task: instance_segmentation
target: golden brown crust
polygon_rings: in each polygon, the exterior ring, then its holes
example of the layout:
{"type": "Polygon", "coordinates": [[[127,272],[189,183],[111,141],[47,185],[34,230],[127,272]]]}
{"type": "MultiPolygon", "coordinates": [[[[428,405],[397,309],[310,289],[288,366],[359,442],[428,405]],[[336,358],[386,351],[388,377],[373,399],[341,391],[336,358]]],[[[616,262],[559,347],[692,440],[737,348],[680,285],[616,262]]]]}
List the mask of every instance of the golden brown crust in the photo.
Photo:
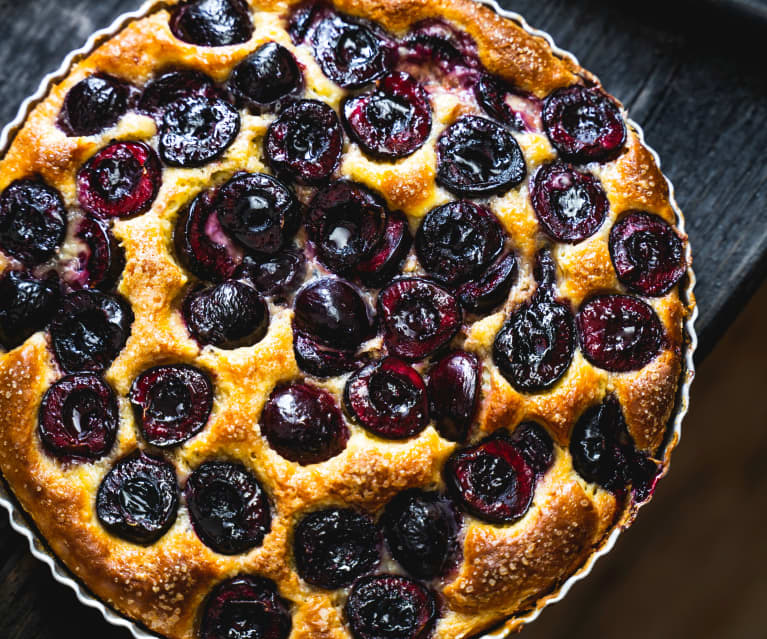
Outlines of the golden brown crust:
{"type": "MultiPolygon", "coordinates": [[[[173,255],[170,236],[180,209],[212,182],[226,180],[236,169],[264,170],[249,144],[262,138],[268,121],[249,115],[238,139],[221,160],[197,171],[168,170],[156,203],[148,214],[113,225],[128,260],[118,291],[131,302],[135,317],[131,338],[105,377],[121,397],[122,425],[114,451],[95,465],[63,464],[44,452],[36,434],[38,405],[49,384],[59,376],[42,333],[0,360],[0,469],[20,502],[58,557],[98,596],[123,613],[171,639],[192,639],[201,602],[215,584],[238,573],[254,573],[273,579],[294,606],[292,638],[339,639],[347,637],[340,596],[315,589],[300,580],[292,567],[291,530],[300,513],[329,504],[349,504],[373,512],[403,488],[441,485],[441,467],[456,446],[439,437],[433,426],[406,443],[381,442],[355,426],[347,450],[327,463],[304,468],[284,460],[267,446],[257,426],[264,401],[276,384],[300,376],[292,350],[291,311],[284,309],[273,314],[268,336],[254,348],[237,351],[202,350],[188,335],[177,310],[189,279],[173,255]],[[94,494],[112,463],[139,445],[126,395],[134,378],[152,364],[192,362],[211,373],[217,389],[213,415],[205,431],[172,454],[181,481],[201,462],[215,457],[236,460],[248,466],[266,486],[277,512],[263,546],[241,556],[227,557],[211,552],[193,533],[183,509],[172,529],[157,543],[144,549],[106,534],[94,514],[94,494]]],[[[584,564],[630,507],[603,490],[584,483],[573,470],[567,447],[572,427],[583,412],[614,391],[622,403],[630,432],[640,449],[653,453],[661,446],[675,402],[685,345],[682,324],[689,313],[676,290],[651,302],[665,327],[668,344],[658,358],[640,372],[617,375],[594,368],[578,353],[566,376],[551,390],[531,397],[516,392],[488,359],[493,339],[509,310],[530,298],[535,289],[530,267],[542,238],[525,185],[489,203],[513,238],[521,263],[520,277],[505,310],[472,325],[464,346],[485,358],[482,402],[476,430],[479,436],[532,419],[547,427],[557,444],[555,465],[538,487],[533,508],[513,526],[490,526],[468,517],[461,567],[441,587],[448,606],[435,634],[439,639],[467,636],[538,604],[584,564]]],[[[75,174],[79,167],[111,138],[151,140],[157,132],[151,120],[130,114],[104,136],[69,138],[54,125],[65,94],[75,83],[97,69],[140,85],[159,72],[172,67],[190,67],[225,81],[235,64],[265,40],[275,39],[292,48],[311,76],[310,89],[337,108],[343,93],[320,74],[308,51],[292,47],[283,28],[290,3],[252,2],[260,10],[254,39],[240,46],[204,50],[172,37],[165,8],[132,23],[76,65],[32,112],[0,164],[0,190],[16,179],[37,175],[61,192],[68,207],[76,207],[75,174]]],[[[338,9],[377,21],[399,36],[421,18],[442,17],[469,32],[477,42],[482,63],[492,72],[541,98],[590,74],[552,52],[545,41],[471,0],[334,0],[338,9]]],[[[666,182],[652,156],[632,130],[624,153],[615,161],[596,168],[612,207],[608,224],[585,243],[557,248],[559,291],[576,308],[592,294],[623,291],[611,266],[606,234],[614,221],[627,210],[644,209],[677,223],[666,182]]],[[[340,173],[376,189],[415,224],[428,210],[450,198],[435,182],[434,137],[463,111],[459,100],[436,107],[432,142],[406,161],[387,165],[369,161],[351,144],[340,173]]],[[[544,134],[520,135],[530,174],[556,156],[544,134]]]]}

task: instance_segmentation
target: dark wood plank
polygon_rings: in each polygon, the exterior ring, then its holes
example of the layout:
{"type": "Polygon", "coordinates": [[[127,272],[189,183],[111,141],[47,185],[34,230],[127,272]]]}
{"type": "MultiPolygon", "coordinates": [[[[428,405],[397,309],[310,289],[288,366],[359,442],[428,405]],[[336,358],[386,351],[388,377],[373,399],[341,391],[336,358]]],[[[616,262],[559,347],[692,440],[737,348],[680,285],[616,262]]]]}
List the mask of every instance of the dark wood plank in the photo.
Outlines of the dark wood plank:
{"type": "MultiPolygon", "coordinates": [[[[767,268],[767,226],[764,222],[767,174],[762,150],[767,147],[767,82],[759,49],[767,30],[754,16],[764,15],[764,0],[659,1],[647,0],[641,3],[618,3],[602,0],[505,0],[504,5],[524,14],[532,24],[548,30],[562,47],[575,51],[583,64],[601,77],[608,90],[622,99],[645,129],[649,143],[659,151],[686,215],[695,256],[700,309],[701,358],[707,354],[763,279],[767,268]],[[734,13],[725,4],[738,3],[743,11],[734,13]]],[[[685,619],[646,614],[654,599],[640,596],[656,586],[673,554],[686,551],[685,524],[664,525],[682,503],[678,515],[691,526],[726,527],[731,520],[708,509],[701,518],[694,501],[711,497],[722,512],[729,511],[726,496],[740,486],[729,484],[717,492],[715,478],[695,479],[719,463],[718,440],[712,425],[708,447],[671,476],[669,490],[661,489],[665,504],[653,505],[655,518],[642,517],[614,558],[605,559],[589,583],[578,588],[569,602],[546,614],[542,623],[525,632],[532,637],[561,637],[618,636],[617,626],[601,623],[601,615],[615,619],[600,604],[600,597],[632,619],[629,636],[658,635],[659,624],[667,623],[678,632],[658,636],[747,636],[745,632],[730,634],[720,622],[687,624],[685,619]],[[638,580],[632,587],[618,591],[625,597],[635,596],[641,614],[632,614],[631,604],[614,594],[625,573],[638,580]]],[[[32,2],[0,1],[0,122],[11,120],[23,98],[35,90],[44,74],[56,68],[67,52],[81,45],[94,30],[107,25],[121,12],[134,9],[139,0],[36,0],[32,2]]],[[[46,568],[30,556],[22,539],[10,530],[4,514],[0,520],[0,636],[12,639],[43,639],[73,636],[127,639],[129,633],[108,626],[96,612],[81,606],[69,590],[53,582],[46,568]]],[[[744,471],[757,487],[764,480],[749,443],[764,451],[764,440],[749,440],[731,454],[730,467],[737,467],[733,460],[747,465],[744,471]]],[[[685,615],[693,615],[695,600],[666,588],[661,606],[671,604],[676,594],[686,606],[685,615]]],[[[716,608],[717,614],[736,622],[737,600],[727,599],[734,611],[727,617],[723,605],[716,608]]],[[[683,574],[670,581],[679,591],[690,587],[683,574]]],[[[742,541],[735,531],[723,538],[732,547],[742,541]]],[[[737,577],[721,568],[718,579],[736,581],[737,577]]],[[[692,559],[678,570],[694,570],[699,566],[692,559]]],[[[747,567],[746,550],[742,550],[738,566],[747,567]]],[[[763,594],[767,586],[752,579],[763,594]]],[[[703,540],[693,548],[704,553],[703,540]]],[[[753,564],[763,565],[760,554],[753,564]]],[[[725,366],[718,359],[711,366],[725,366]]]]}

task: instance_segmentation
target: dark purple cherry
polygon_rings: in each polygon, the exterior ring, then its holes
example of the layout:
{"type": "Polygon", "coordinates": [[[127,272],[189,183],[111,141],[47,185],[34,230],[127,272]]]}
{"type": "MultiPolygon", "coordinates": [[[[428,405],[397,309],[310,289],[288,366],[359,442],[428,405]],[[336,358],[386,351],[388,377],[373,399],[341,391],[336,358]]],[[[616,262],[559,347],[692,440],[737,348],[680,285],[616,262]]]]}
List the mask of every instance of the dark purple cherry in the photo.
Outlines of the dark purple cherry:
{"type": "Polygon", "coordinates": [[[106,74],[96,74],[86,78],[78,83],[67,93],[58,120],[60,127],[70,136],[87,136],[96,134],[115,125],[120,117],[128,111],[131,86],[106,74]]]}
{"type": "Polygon", "coordinates": [[[0,196],[0,249],[28,266],[38,265],[52,257],[64,240],[66,231],[66,211],[62,198],[57,191],[41,182],[30,180],[17,180],[9,185],[0,196]]]}
{"type": "Polygon", "coordinates": [[[295,300],[295,309],[294,326],[296,330],[313,337],[328,346],[353,351],[357,349],[361,343],[373,336],[373,327],[370,319],[368,307],[357,289],[347,282],[336,278],[328,277],[314,281],[300,291],[295,300]]]}
{"type": "Polygon", "coordinates": [[[190,334],[202,345],[210,345],[223,349],[233,349],[254,345],[263,339],[269,327],[269,313],[267,305],[256,290],[244,283],[233,280],[226,280],[218,285],[194,292],[187,297],[183,305],[183,314],[190,334]]]}
{"type": "Polygon", "coordinates": [[[424,219],[416,235],[416,250],[419,260],[425,269],[436,279],[450,286],[461,284],[486,267],[499,255],[504,246],[505,234],[495,215],[486,208],[469,201],[464,200],[451,202],[431,210],[424,219]]]}
{"type": "Polygon", "coordinates": [[[518,426],[514,432],[511,439],[516,448],[534,471],[537,477],[541,477],[552,466],[554,459],[554,445],[550,436],[539,424],[528,422],[518,426]]]}
{"type": "Polygon", "coordinates": [[[337,167],[343,147],[343,134],[338,117],[331,107],[324,103],[314,100],[302,100],[287,107],[272,123],[267,132],[264,147],[268,163],[277,174],[307,184],[313,184],[327,179],[337,167]]]}
{"type": "Polygon", "coordinates": [[[213,387],[207,375],[197,368],[186,365],[170,365],[156,367],[145,371],[134,381],[130,391],[129,397],[142,433],[147,442],[157,447],[168,447],[177,445],[189,439],[198,433],[205,427],[213,407],[213,387]]]}
{"type": "Polygon", "coordinates": [[[407,439],[420,433],[427,425],[429,420],[428,401],[426,386],[420,375],[411,367],[403,361],[395,357],[388,357],[377,363],[371,364],[360,370],[347,381],[344,397],[347,408],[356,421],[369,431],[385,439],[407,439]]]}
{"type": "Polygon", "coordinates": [[[262,544],[264,538],[271,528],[271,509],[268,498],[256,478],[241,465],[225,462],[206,462],[194,471],[187,481],[184,492],[194,530],[203,542],[216,552],[229,555],[244,553],[262,544]]]}
{"type": "Polygon", "coordinates": [[[594,365],[612,372],[627,372],[641,369],[655,359],[662,347],[664,338],[663,328],[659,319],[652,307],[637,298],[620,295],[603,295],[591,299],[582,306],[576,318],[579,340],[585,357],[594,365]]]}
{"type": "Polygon", "coordinates": [[[325,75],[343,88],[354,88],[362,86],[383,76],[390,71],[396,61],[396,44],[393,38],[376,24],[362,19],[327,11],[325,16],[318,22],[311,35],[311,40],[315,57],[325,75]]]}
{"type": "Polygon", "coordinates": [[[299,368],[307,374],[322,378],[332,377],[351,372],[366,364],[369,358],[364,354],[358,356],[355,350],[342,349],[330,347],[301,331],[297,329],[294,333],[294,354],[299,368]]]}
{"type": "Polygon", "coordinates": [[[512,253],[506,253],[476,278],[468,281],[457,289],[456,294],[462,305],[467,311],[479,314],[488,313],[505,302],[516,281],[518,272],[516,256],[512,253]]]}
{"type": "Polygon", "coordinates": [[[228,82],[228,86],[241,106],[245,107],[256,113],[272,110],[288,97],[297,97],[303,89],[303,75],[293,55],[284,47],[274,42],[267,42],[243,60],[235,69],[228,82]]]}
{"type": "Polygon", "coordinates": [[[359,577],[374,570],[380,561],[380,537],[375,525],[369,517],[349,509],[332,508],[314,512],[304,517],[296,527],[293,545],[297,571],[302,578],[310,584],[325,589],[332,590],[349,586],[359,577]]]}
{"type": "Polygon", "coordinates": [[[540,126],[541,104],[538,99],[507,84],[497,77],[487,74],[482,74],[475,87],[475,93],[479,103],[489,115],[507,125],[520,132],[530,132],[539,130],[540,126]]]}
{"type": "Polygon", "coordinates": [[[79,203],[84,211],[101,218],[122,217],[143,213],[150,208],[156,197],[162,183],[162,169],[156,152],[142,142],[114,142],[92,157],[78,172],[77,181],[79,203]]]}
{"type": "Polygon", "coordinates": [[[390,160],[395,160],[409,156],[424,144],[431,131],[431,108],[427,91],[413,78],[404,72],[396,72],[383,77],[375,91],[349,98],[344,102],[342,110],[344,121],[351,136],[366,153],[374,157],[390,160]]]}
{"type": "Polygon", "coordinates": [[[463,116],[443,132],[437,143],[438,170],[437,179],[440,184],[450,191],[460,196],[473,197],[481,197],[503,193],[520,183],[526,175],[526,168],[524,156],[518,143],[508,129],[488,119],[477,116],[463,116]]]}
{"type": "Polygon", "coordinates": [[[349,436],[349,431],[333,395],[315,386],[303,383],[294,383],[274,390],[266,404],[261,417],[260,428],[272,448],[285,458],[303,465],[308,465],[323,462],[341,453],[346,446],[349,436]]]}
{"type": "Polygon", "coordinates": [[[443,576],[454,565],[458,551],[459,516],[451,500],[434,492],[427,492],[417,489],[412,489],[399,494],[386,506],[381,522],[386,539],[393,556],[409,573],[420,579],[430,580],[443,576]]]}
{"type": "Polygon", "coordinates": [[[448,291],[427,279],[419,278],[403,278],[396,281],[380,292],[378,300],[379,313],[384,327],[384,340],[391,353],[409,361],[417,361],[427,357],[449,343],[458,331],[462,323],[462,313],[458,302],[448,291]]]}
{"type": "Polygon", "coordinates": [[[658,465],[649,459],[647,455],[636,450],[634,443],[628,431],[619,401],[613,396],[608,396],[600,405],[590,408],[580,417],[571,435],[570,451],[576,471],[586,480],[613,492],[621,493],[631,484],[639,501],[646,499],[651,493],[658,474],[658,465]]]}
{"type": "Polygon", "coordinates": [[[234,141],[240,131],[240,114],[229,102],[217,97],[207,97],[199,95],[187,95],[170,104],[165,110],[160,128],[160,154],[164,162],[171,166],[188,168],[199,167],[219,158],[234,141]]]}
{"type": "Polygon", "coordinates": [[[391,281],[399,272],[412,244],[408,220],[403,213],[396,211],[389,213],[381,242],[371,257],[357,264],[355,271],[365,285],[369,287],[380,287],[391,281]]]}
{"type": "Polygon", "coordinates": [[[166,460],[148,455],[140,451],[136,451],[115,464],[103,480],[96,496],[96,511],[100,522],[107,530],[116,536],[137,544],[148,545],[157,541],[167,532],[176,520],[178,505],[178,486],[175,468],[166,460]]]}
{"type": "Polygon", "coordinates": [[[676,284],[686,271],[686,260],[684,250],[684,242],[672,226],[659,217],[648,213],[636,211],[626,214],[612,229],[610,235],[610,251],[613,264],[620,281],[633,291],[647,296],[660,296],[665,294],[676,284]]]}
{"type": "Polygon", "coordinates": [[[608,200],[598,178],[591,173],[578,171],[570,165],[555,163],[543,167],[536,173],[531,190],[531,200],[537,216],[545,233],[554,239],[562,242],[577,243],[593,235],[603,224],[608,208],[608,200]]]}
{"type": "Polygon", "coordinates": [[[481,65],[478,57],[476,43],[469,34],[453,27],[444,20],[436,18],[430,18],[421,21],[414,25],[402,41],[402,45],[408,53],[407,59],[423,66],[430,61],[435,62],[444,74],[452,75],[465,76],[464,80],[475,79],[476,71],[481,65]]]}
{"type": "Polygon", "coordinates": [[[549,389],[560,379],[570,366],[575,347],[575,334],[573,318],[569,309],[561,303],[547,299],[536,299],[520,307],[512,314],[496,337],[493,350],[494,362],[513,387],[521,392],[536,393],[549,389]]]}
{"type": "Polygon", "coordinates": [[[431,413],[436,422],[436,427],[442,436],[452,441],[465,442],[479,407],[481,380],[481,362],[476,355],[463,351],[456,351],[444,357],[433,366],[429,372],[428,389],[431,413]]]}
{"type": "Polygon", "coordinates": [[[482,520],[492,523],[512,523],[523,517],[530,507],[535,487],[536,473],[505,431],[496,433],[473,447],[455,452],[448,460],[445,467],[445,478],[448,486],[467,511],[482,520]]]}
{"type": "Polygon", "coordinates": [[[36,332],[45,328],[53,316],[57,308],[60,296],[58,278],[54,275],[39,279],[28,273],[20,271],[6,271],[0,278],[0,343],[7,351],[18,347],[36,332]]]}
{"type": "Polygon", "coordinates": [[[273,255],[279,252],[296,231],[300,220],[299,204],[292,192],[272,176],[263,173],[251,174],[245,173],[236,176],[220,188],[213,206],[221,224],[236,241],[247,249],[263,255],[273,255]]]}
{"type": "Polygon", "coordinates": [[[245,0],[187,0],[174,9],[171,17],[170,28],[174,35],[182,41],[201,46],[215,47],[233,45],[247,42],[253,34],[253,21],[245,0]]]}
{"type": "Polygon", "coordinates": [[[212,79],[203,73],[189,70],[167,72],[151,81],[144,90],[139,102],[139,110],[150,115],[160,121],[166,109],[172,104],[188,96],[213,97],[224,97],[224,93],[215,87],[212,79]]]}
{"type": "Polygon", "coordinates": [[[360,184],[347,181],[339,181],[329,185],[317,193],[309,206],[306,218],[306,226],[309,237],[316,247],[319,259],[328,269],[340,274],[347,274],[360,262],[370,257],[381,241],[384,231],[388,214],[385,203],[368,189],[360,184]]]}
{"type": "Polygon", "coordinates": [[[121,298],[97,291],[85,289],[66,295],[51,323],[50,330],[52,345],[57,361],[66,372],[93,371],[101,371],[107,369],[118,355],[124,346],[130,333],[134,317],[130,305],[121,298]]]}
{"type": "Polygon", "coordinates": [[[214,195],[213,191],[204,191],[198,195],[179,216],[174,232],[174,242],[177,257],[183,266],[203,280],[219,282],[231,277],[237,266],[239,257],[232,241],[222,229],[220,221],[213,208],[214,195]]]}
{"type": "Polygon", "coordinates": [[[262,577],[246,575],[240,575],[220,583],[210,594],[206,600],[200,628],[200,639],[287,639],[292,629],[292,622],[289,602],[280,597],[275,582],[262,577]]]}
{"type": "Polygon", "coordinates": [[[294,250],[285,250],[273,256],[261,258],[246,255],[234,275],[234,279],[243,279],[251,283],[262,295],[280,300],[285,300],[296,291],[303,282],[307,271],[306,259],[302,251],[294,250]]]}
{"type": "Polygon", "coordinates": [[[432,632],[438,613],[436,601],[433,594],[423,585],[406,577],[390,574],[369,575],[355,583],[347,600],[345,612],[354,639],[428,639],[432,632]]]}
{"type": "Polygon", "coordinates": [[[83,248],[75,261],[74,266],[66,268],[62,277],[69,286],[74,289],[87,288],[96,288],[104,290],[108,290],[114,287],[121,275],[125,265],[125,258],[124,251],[112,234],[106,222],[97,218],[83,217],[80,221],[75,235],[83,244],[83,248]]]}
{"type": "Polygon", "coordinates": [[[319,20],[329,12],[328,7],[321,2],[314,0],[310,0],[307,2],[301,3],[293,9],[288,22],[287,31],[291,38],[292,44],[298,45],[304,42],[319,20]]]}
{"type": "Polygon", "coordinates": [[[543,110],[543,124],[549,139],[565,160],[577,163],[611,160],[619,154],[625,142],[627,135],[626,126],[619,109],[613,101],[598,88],[575,85],[570,87],[558,89],[546,99],[543,110]]]}
{"type": "Polygon", "coordinates": [[[93,460],[98,459],[109,453],[114,443],[119,423],[119,412],[117,400],[114,391],[95,373],[78,373],[61,378],[46,391],[40,407],[38,426],[40,437],[47,450],[58,456],[71,456],[93,460]]]}

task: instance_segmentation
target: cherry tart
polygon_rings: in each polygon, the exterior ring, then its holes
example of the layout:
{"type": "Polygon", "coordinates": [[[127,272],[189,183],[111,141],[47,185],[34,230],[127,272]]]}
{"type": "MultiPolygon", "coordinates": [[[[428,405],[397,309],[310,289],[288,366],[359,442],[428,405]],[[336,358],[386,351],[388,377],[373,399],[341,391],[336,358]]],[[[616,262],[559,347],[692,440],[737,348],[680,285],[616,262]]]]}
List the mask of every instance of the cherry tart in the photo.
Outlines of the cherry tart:
{"type": "Polygon", "coordinates": [[[0,467],[3,478],[53,553],[98,598],[136,624],[169,639],[449,639],[518,628],[605,544],[614,529],[629,524],[667,469],[689,342],[684,326],[694,307],[687,293],[691,252],[665,178],[621,106],[592,75],[511,20],[471,0],[280,0],[178,0],[158,3],[73,63],[70,73],[33,108],[0,161],[0,467]]]}

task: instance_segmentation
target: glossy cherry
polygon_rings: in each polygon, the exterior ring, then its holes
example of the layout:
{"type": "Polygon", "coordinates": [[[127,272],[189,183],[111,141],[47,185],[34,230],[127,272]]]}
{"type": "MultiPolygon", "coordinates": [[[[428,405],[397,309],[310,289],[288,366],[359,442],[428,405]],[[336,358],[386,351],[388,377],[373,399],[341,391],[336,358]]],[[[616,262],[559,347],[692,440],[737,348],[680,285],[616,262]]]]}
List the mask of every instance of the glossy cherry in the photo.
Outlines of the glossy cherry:
{"type": "Polygon", "coordinates": [[[573,318],[569,309],[561,303],[545,298],[537,298],[515,310],[496,337],[493,349],[494,361],[511,385],[519,391],[530,393],[542,392],[555,384],[569,368],[575,348],[575,332],[573,318]]]}
{"type": "Polygon", "coordinates": [[[269,313],[267,305],[256,290],[244,283],[234,280],[226,280],[220,284],[191,293],[184,301],[182,311],[189,333],[202,345],[211,345],[223,349],[233,349],[254,345],[263,339],[269,327],[269,313]]]}
{"type": "Polygon", "coordinates": [[[75,236],[82,244],[82,248],[77,258],[64,269],[62,276],[68,286],[73,289],[86,288],[97,288],[103,290],[109,290],[115,286],[121,275],[125,265],[125,258],[124,251],[112,234],[106,222],[97,218],[83,217],[78,221],[75,236]]]}
{"type": "Polygon", "coordinates": [[[142,93],[138,107],[140,111],[149,115],[161,122],[163,115],[169,106],[181,99],[190,96],[213,97],[224,97],[224,93],[215,87],[213,80],[202,72],[188,70],[180,70],[166,72],[149,82],[142,93]]]}
{"type": "Polygon", "coordinates": [[[286,48],[275,42],[266,42],[238,64],[228,82],[228,86],[236,98],[239,105],[257,113],[272,110],[288,98],[299,96],[303,88],[303,75],[295,58],[286,48]]]}
{"type": "Polygon", "coordinates": [[[154,446],[163,447],[175,446],[189,439],[201,431],[206,425],[213,406],[213,387],[209,378],[203,371],[189,365],[167,365],[152,368],[144,372],[134,381],[129,394],[129,398],[133,407],[137,422],[146,441],[154,446]]]}
{"type": "Polygon", "coordinates": [[[187,0],[176,7],[172,14],[170,24],[171,30],[176,37],[183,41],[202,46],[215,47],[239,44],[248,41],[253,33],[253,24],[251,15],[245,0],[187,0]]]}
{"type": "Polygon", "coordinates": [[[356,421],[369,431],[385,439],[405,439],[415,436],[427,426],[429,419],[426,385],[420,375],[411,367],[403,361],[395,357],[388,357],[379,362],[368,365],[357,372],[347,382],[344,396],[347,409],[356,421]]]}
{"type": "Polygon", "coordinates": [[[80,290],[65,296],[56,314],[51,321],[50,330],[52,345],[57,361],[66,372],[101,371],[107,369],[123,348],[129,336],[134,317],[130,306],[123,298],[92,290],[80,290]]]}
{"type": "Polygon", "coordinates": [[[327,12],[314,27],[311,38],[314,54],[324,74],[340,86],[346,88],[356,88],[380,78],[391,70],[396,58],[396,43],[390,35],[373,22],[333,12],[327,12]]]}
{"type": "Polygon", "coordinates": [[[293,544],[296,567],[300,576],[311,585],[330,590],[346,587],[352,584],[357,578],[374,570],[380,561],[380,538],[376,526],[368,516],[349,509],[331,508],[311,513],[303,518],[296,527],[293,544]]]}
{"type": "Polygon", "coordinates": [[[268,498],[257,479],[241,465],[227,462],[214,461],[204,463],[192,473],[187,481],[184,492],[193,527],[202,542],[216,552],[228,555],[244,553],[262,544],[265,536],[270,531],[272,514],[268,498]]]}
{"type": "Polygon", "coordinates": [[[349,436],[349,431],[333,395],[322,389],[306,383],[295,383],[279,387],[273,391],[263,410],[260,423],[261,432],[266,438],[270,446],[286,459],[305,465],[321,463],[341,453],[346,446],[349,436]]]}
{"type": "Polygon", "coordinates": [[[449,569],[453,567],[459,550],[458,535],[460,518],[451,500],[435,492],[427,492],[417,489],[411,489],[397,495],[386,507],[381,520],[382,527],[389,547],[395,559],[411,574],[420,579],[433,579],[444,576],[449,569]]]}
{"type": "Polygon", "coordinates": [[[331,107],[322,102],[314,100],[303,100],[286,107],[269,127],[264,144],[264,149],[269,165],[279,175],[306,184],[314,184],[326,180],[335,170],[339,162],[343,146],[343,133],[338,117],[331,107]]]}
{"type": "Polygon", "coordinates": [[[378,300],[379,313],[384,329],[384,340],[391,353],[408,361],[416,361],[426,358],[448,344],[457,333],[462,323],[462,312],[456,299],[445,289],[435,283],[423,278],[410,277],[397,280],[380,292],[378,300]]]}
{"type": "Polygon", "coordinates": [[[132,92],[129,85],[111,76],[104,74],[96,74],[83,79],[70,89],[65,98],[58,120],[59,126],[70,136],[87,136],[97,134],[115,125],[120,117],[127,112],[132,92]]]}
{"type": "Polygon", "coordinates": [[[463,351],[454,351],[441,359],[429,370],[428,387],[431,415],[440,434],[451,441],[462,442],[466,440],[479,407],[481,380],[481,362],[476,355],[463,351]]]}
{"type": "Polygon", "coordinates": [[[460,196],[471,197],[481,197],[503,193],[522,182],[527,172],[524,156],[518,143],[508,129],[486,118],[468,115],[462,117],[444,131],[437,142],[437,156],[438,160],[437,179],[440,184],[450,191],[460,196]]]}
{"type": "Polygon", "coordinates": [[[388,212],[382,199],[362,185],[347,181],[340,181],[331,184],[318,192],[310,203],[306,217],[306,226],[309,237],[316,247],[318,258],[329,269],[340,274],[348,274],[360,262],[370,258],[381,241],[387,221],[388,212]]]}
{"type": "Polygon", "coordinates": [[[367,154],[377,158],[395,160],[409,156],[424,144],[431,131],[432,113],[428,94],[420,84],[408,74],[401,72],[396,72],[383,77],[375,91],[351,97],[344,102],[342,109],[345,125],[351,136],[367,154]]]}
{"type": "Polygon", "coordinates": [[[123,217],[144,213],[150,208],[156,197],[162,183],[162,169],[155,151],[142,142],[114,142],[93,156],[80,170],[77,175],[78,198],[80,205],[84,211],[100,218],[123,217]]]}
{"type": "Polygon", "coordinates": [[[482,273],[460,286],[456,291],[456,295],[466,311],[478,314],[487,314],[505,302],[517,279],[518,269],[516,256],[512,253],[506,253],[499,258],[482,273]]]}
{"type": "Polygon", "coordinates": [[[292,192],[280,182],[271,176],[263,173],[252,174],[244,173],[236,176],[221,187],[213,205],[214,210],[223,228],[241,245],[251,251],[264,255],[276,255],[290,239],[297,229],[300,218],[299,204],[292,192]]]}
{"type": "Polygon", "coordinates": [[[289,602],[280,597],[275,583],[267,578],[248,575],[238,575],[219,584],[210,594],[206,600],[200,626],[200,639],[288,639],[292,628],[292,622],[289,602]]]}
{"type": "Polygon", "coordinates": [[[322,378],[332,377],[351,372],[366,364],[369,358],[366,354],[358,355],[355,350],[342,349],[330,347],[302,331],[294,331],[294,354],[299,368],[307,374],[322,378]]]}
{"type": "Polygon", "coordinates": [[[376,288],[384,285],[392,280],[399,272],[412,244],[412,239],[407,218],[403,213],[396,211],[389,213],[381,242],[369,258],[358,263],[355,269],[356,274],[366,286],[376,288]]]}
{"type": "Polygon", "coordinates": [[[610,234],[610,254],[619,280],[635,293],[651,296],[660,296],[665,294],[679,281],[686,271],[686,260],[683,241],[673,227],[659,217],[648,213],[636,211],[627,214],[614,225],[610,234]]]}
{"type": "Polygon", "coordinates": [[[445,478],[448,486],[455,497],[466,510],[480,519],[492,523],[512,523],[523,517],[530,507],[535,486],[536,472],[505,431],[499,431],[475,446],[456,452],[448,459],[445,468],[445,478]]]}
{"type": "Polygon", "coordinates": [[[280,301],[284,301],[297,290],[304,280],[307,272],[307,264],[303,251],[289,249],[282,251],[274,256],[261,258],[246,255],[234,275],[234,279],[241,279],[251,283],[256,290],[266,297],[272,297],[280,301]]]}
{"type": "Polygon", "coordinates": [[[608,161],[617,156],[623,147],[627,136],[626,126],[620,111],[614,102],[598,88],[574,85],[569,87],[558,89],[546,99],[542,113],[544,127],[549,139],[565,160],[576,163],[586,163],[594,161],[608,161]]]}
{"type": "Polygon", "coordinates": [[[526,422],[518,426],[512,436],[511,441],[539,478],[552,466],[554,459],[554,445],[551,437],[545,429],[534,422],[526,422]]]}
{"type": "Polygon", "coordinates": [[[540,130],[540,124],[542,105],[538,99],[509,85],[497,77],[489,74],[482,74],[475,86],[475,92],[478,102],[486,112],[494,118],[520,132],[532,132],[540,130]]]}
{"type": "Polygon", "coordinates": [[[170,166],[189,168],[200,167],[221,157],[234,141],[240,131],[240,114],[230,103],[219,97],[208,97],[201,95],[189,95],[172,102],[165,110],[160,127],[159,151],[163,161],[170,166]]]}
{"type": "Polygon", "coordinates": [[[54,383],[45,393],[40,407],[38,430],[42,442],[47,450],[59,457],[65,456],[96,460],[109,453],[114,443],[119,424],[119,411],[116,395],[109,385],[95,373],[77,373],[63,378],[54,383]]]}
{"type": "Polygon", "coordinates": [[[470,201],[463,200],[451,202],[431,210],[424,219],[416,235],[416,250],[419,260],[428,273],[438,280],[450,286],[459,285],[484,269],[497,257],[503,248],[505,240],[505,234],[495,215],[489,210],[470,201]]]}
{"type": "Polygon", "coordinates": [[[406,577],[390,574],[379,574],[362,578],[355,583],[347,600],[345,612],[354,639],[426,639],[430,636],[437,617],[437,603],[432,593],[423,585],[406,577]]]}
{"type": "Polygon", "coordinates": [[[415,24],[401,42],[405,52],[407,61],[415,63],[423,69],[429,61],[435,63],[442,73],[459,79],[464,86],[473,85],[476,81],[477,72],[481,65],[478,56],[476,43],[467,32],[456,29],[447,22],[437,18],[428,18],[415,24]]]}
{"type": "Polygon", "coordinates": [[[96,513],[101,524],[113,535],[137,544],[149,545],[157,541],[168,531],[175,521],[178,508],[178,486],[175,468],[166,460],[136,451],[115,464],[101,483],[96,498],[96,513]]]}
{"type": "Polygon", "coordinates": [[[591,299],[582,306],[577,316],[576,321],[580,343],[585,356],[593,365],[615,372],[626,372],[641,369],[655,359],[663,346],[664,332],[660,321],[652,307],[635,297],[620,295],[603,295],[591,299]]]}
{"type": "Polygon", "coordinates": [[[33,180],[17,180],[9,185],[0,195],[0,249],[8,255],[29,266],[41,264],[53,256],[64,240],[67,224],[66,220],[67,216],[63,200],[57,191],[41,182],[33,180]]]}
{"type": "Polygon", "coordinates": [[[40,280],[27,272],[11,270],[5,272],[0,278],[0,345],[9,350],[18,347],[36,332],[45,328],[52,318],[57,308],[60,297],[58,278],[54,275],[40,280]]]}

